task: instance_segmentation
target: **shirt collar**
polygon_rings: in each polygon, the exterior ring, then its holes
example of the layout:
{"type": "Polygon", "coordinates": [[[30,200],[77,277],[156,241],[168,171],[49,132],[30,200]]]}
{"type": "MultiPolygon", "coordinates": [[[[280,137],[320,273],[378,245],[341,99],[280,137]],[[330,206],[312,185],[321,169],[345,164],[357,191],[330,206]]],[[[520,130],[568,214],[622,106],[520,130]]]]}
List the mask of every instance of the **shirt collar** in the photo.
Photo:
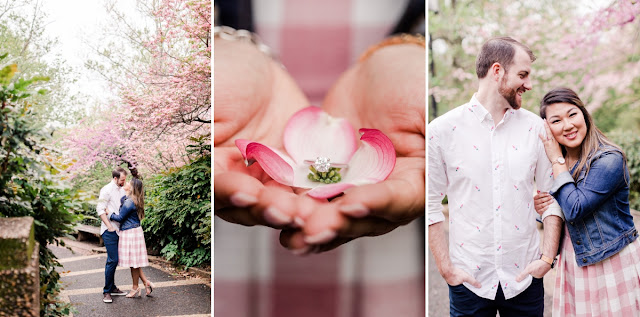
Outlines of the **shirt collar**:
{"type": "MultiPolygon", "coordinates": [[[[467,105],[468,110],[471,111],[479,122],[483,122],[485,120],[490,120],[492,119],[490,114],[487,109],[477,100],[475,92],[471,99],[467,105]]],[[[517,110],[512,109],[508,109],[505,113],[502,121],[506,122],[515,114],[517,110]]]]}
{"type": "Polygon", "coordinates": [[[481,122],[485,120],[490,114],[489,113],[483,105],[477,100],[475,92],[471,99],[467,105],[467,110],[473,113],[473,114],[479,122],[481,122]]]}

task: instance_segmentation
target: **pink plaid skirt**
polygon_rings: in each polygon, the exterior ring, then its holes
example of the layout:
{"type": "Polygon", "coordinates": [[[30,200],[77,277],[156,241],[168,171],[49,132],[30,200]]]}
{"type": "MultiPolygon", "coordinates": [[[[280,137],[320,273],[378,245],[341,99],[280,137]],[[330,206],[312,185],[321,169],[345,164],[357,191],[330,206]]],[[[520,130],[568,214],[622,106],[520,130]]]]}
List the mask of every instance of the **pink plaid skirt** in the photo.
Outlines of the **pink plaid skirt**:
{"type": "Polygon", "coordinates": [[[135,268],[144,267],[149,265],[143,231],[141,227],[120,231],[120,234],[118,248],[118,254],[119,260],[118,265],[124,267],[131,267],[135,268]]]}
{"type": "Polygon", "coordinates": [[[565,233],[562,250],[560,256],[555,283],[552,316],[640,316],[640,239],[637,239],[632,243],[623,248],[620,252],[600,262],[580,268],[576,263],[574,250],[565,225],[565,233]]]}

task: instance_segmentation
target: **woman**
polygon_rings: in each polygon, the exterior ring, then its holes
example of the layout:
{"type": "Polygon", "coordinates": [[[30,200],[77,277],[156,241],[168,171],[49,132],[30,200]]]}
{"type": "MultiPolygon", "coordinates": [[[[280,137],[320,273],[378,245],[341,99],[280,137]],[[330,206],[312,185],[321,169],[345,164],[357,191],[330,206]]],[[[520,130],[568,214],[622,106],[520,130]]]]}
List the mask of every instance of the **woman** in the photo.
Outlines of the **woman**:
{"type": "Polygon", "coordinates": [[[144,218],[144,199],[143,184],[141,180],[134,177],[131,181],[125,184],[124,188],[126,196],[121,198],[121,205],[119,215],[111,214],[110,219],[121,223],[118,248],[119,266],[130,267],[133,284],[132,290],[125,296],[129,298],[136,297],[140,297],[141,291],[138,285],[138,279],[142,279],[145,286],[146,297],[152,293],[153,285],[146,277],[141,268],[149,265],[143,231],[140,225],[140,221],[144,218]]]}
{"type": "MultiPolygon", "coordinates": [[[[640,249],[638,235],[629,208],[629,174],[624,153],[621,148],[606,138],[594,124],[592,118],[575,92],[567,88],[556,88],[547,93],[541,101],[540,115],[544,119],[547,136],[541,136],[547,156],[553,164],[554,184],[550,193],[560,205],[565,217],[565,227],[554,289],[553,316],[640,316],[640,249]]],[[[536,212],[542,214],[552,200],[549,194],[543,193],[535,197],[536,212]]]]}

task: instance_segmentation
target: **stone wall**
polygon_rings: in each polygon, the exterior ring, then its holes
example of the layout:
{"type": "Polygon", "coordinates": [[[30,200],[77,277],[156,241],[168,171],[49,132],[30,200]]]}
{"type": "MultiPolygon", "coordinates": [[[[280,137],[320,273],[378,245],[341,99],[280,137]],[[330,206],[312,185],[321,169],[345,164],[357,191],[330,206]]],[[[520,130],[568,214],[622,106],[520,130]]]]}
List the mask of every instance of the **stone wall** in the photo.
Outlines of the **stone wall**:
{"type": "Polygon", "coordinates": [[[19,218],[0,218],[0,316],[39,316],[39,257],[38,244],[34,238],[34,232],[33,217],[21,217],[19,218]]]}

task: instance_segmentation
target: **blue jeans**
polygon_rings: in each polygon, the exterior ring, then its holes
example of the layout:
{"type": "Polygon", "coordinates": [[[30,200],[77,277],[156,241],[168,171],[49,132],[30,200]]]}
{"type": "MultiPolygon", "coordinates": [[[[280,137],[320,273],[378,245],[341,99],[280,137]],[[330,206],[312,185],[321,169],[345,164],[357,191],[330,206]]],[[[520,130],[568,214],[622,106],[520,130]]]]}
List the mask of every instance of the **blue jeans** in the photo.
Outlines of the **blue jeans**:
{"type": "Polygon", "coordinates": [[[495,317],[498,310],[501,317],[518,316],[543,316],[544,306],[544,296],[543,279],[533,278],[532,284],[524,291],[511,299],[505,300],[504,294],[499,284],[495,299],[491,300],[479,297],[468,289],[463,285],[453,286],[449,286],[450,308],[450,316],[480,316],[495,317]]]}
{"type": "Polygon", "coordinates": [[[119,236],[114,232],[105,231],[102,236],[107,253],[107,259],[105,269],[105,285],[102,293],[109,293],[117,288],[114,281],[115,273],[117,266],[119,258],[118,257],[118,250],[119,236]]]}

